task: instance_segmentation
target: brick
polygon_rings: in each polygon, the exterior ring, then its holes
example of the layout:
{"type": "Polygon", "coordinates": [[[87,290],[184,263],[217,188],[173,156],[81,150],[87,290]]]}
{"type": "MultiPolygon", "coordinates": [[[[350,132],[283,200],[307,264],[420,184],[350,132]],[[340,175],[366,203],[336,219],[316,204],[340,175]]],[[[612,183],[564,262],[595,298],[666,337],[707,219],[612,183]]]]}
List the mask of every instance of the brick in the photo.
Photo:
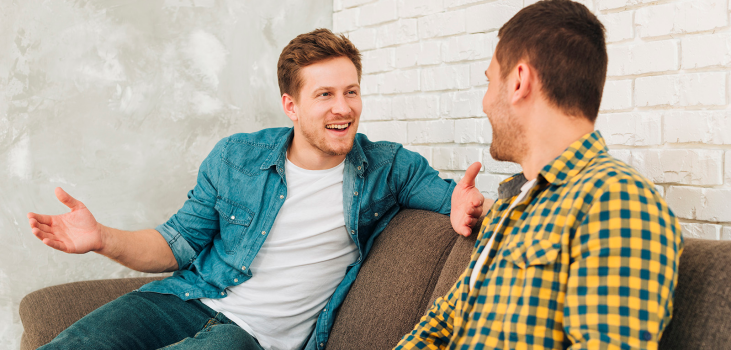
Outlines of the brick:
{"type": "Polygon", "coordinates": [[[728,204],[731,200],[731,189],[702,188],[694,187],[689,187],[671,186],[668,191],[667,198],[667,202],[677,216],[684,219],[697,220],[716,222],[731,222],[731,210],[728,210],[728,204]]]}
{"type": "Polygon", "coordinates": [[[610,155],[626,164],[630,165],[632,161],[632,155],[630,150],[626,149],[610,149],[609,152],[610,155]]]}
{"type": "Polygon", "coordinates": [[[600,111],[608,111],[623,110],[632,108],[632,80],[610,80],[605,83],[601,102],[600,111]]]}
{"type": "Polygon", "coordinates": [[[407,131],[408,129],[408,143],[415,144],[449,143],[454,142],[454,122],[450,120],[439,120],[437,121],[422,121],[408,122],[407,131]]]}
{"type": "Polygon", "coordinates": [[[635,23],[638,29],[639,36],[644,37],[663,36],[667,35],[705,31],[728,26],[727,4],[727,0],[686,0],[673,3],[645,7],[637,10],[635,16],[635,23]]]}
{"type": "Polygon", "coordinates": [[[377,31],[375,28],[361,28],[356,30],[355,30],[348,33],[348,37],[351,41],[358,49],[362,51],[375,49],[377,47],[376,43],[376,39],[377,31]]]}
{"type": "Polygon", "coordinates": [[[443,8],[443,0],[399,0],[399,4],[398,8],[399,12],[399,16],[403,18],[423,16],[441,12],[443,8]]]}
{"type": "Polygon", "coordinates": [[[448,118],[486,117],[482,109],[481,101],[485,93],[485,89],[475,89],[475,90],[451,92],[445,93],[441,95],[441,113],[443,117],[448,118]]]}
{"type": "Polygon", "coordinates": [[[386,73],[383,74],[383,82],[379,86],[379,92],[385,94],[414,92],[419,90],[420,84],[419,70],[399,70],[386,73]]]}
{"type": "Polygon", "coordinates": [[[475,3],[485,1],[483,0],[444,0],[444,7],[447,8],[451,8],[458,7],[475,3]]]}
{"type": "Polygon", "coordinates": [[[664,197],[665,195],[665,188],[663,186],[659,185],[655,185],[655,188],[658,193],[661,197],[664,197]]]}
{"type": "Polygon", "coordinates": [[[445,62],[453,62],[469,60],[485,59],[492,56],[498,41],[497,32],[483,34],[470,34],[452,37],[446,40],[442,48],[442,60],[445,62]]]}
{"type": "Polygon", "coordinates": [[[366,127],[366,134],[371,141],[388,141],[400,143],[406,143],[407,139],[407,123],[400,121],[387,121],[385,122],[373,122],[363,123],[366,127]]]}
{"type": "Polygon", "coordinates": [[[689,219],[695,219],[696,217],[697,208],[702,205],[703,195],[703,189],[695,187],[675,186],[670,186],[667,191],[666,198],[666,202],[673,212],[678,218],[689,219]]]}
{"type": "Polygon", "coordinates": [[[432,166],[440,170],[465,170],[474,162],[480,161],[481,157],[482,149],[477,147],[438,147],[433,149],[433,162],[432,166]]]}
{"type": "Polygon", "coordinates": [[[418,153],[426,159],[431,166],[432,162],[432,151],[433,147],[427,146],[414,146],[408,145],[403,147],[411,151],[418,153]]]}
{"type": "Polygon", "coordinates": [[[384,47],[414,42],[418,41],[417,19],[403,19],[395,22],[392,22],[378,27],[377,38],[377,47],[384,47]]]}
{"type": "Polygon", "coordinates": [[[727,111],[668,111],[663,115],[664,121],[664,141],[670,143],[697,143],[723,145],[731,145],[731,112],[727,111]]]}
{"type": "Polygon", "coordinates": [[[399,95],[393,99],[393,112],[394,118],[401,120],[408,119],[435,119],[439,117],[439,96],[435,95],[405,95],[407,96],[399,95]]]}
{"type": "Polygon", "coordinates": [[[396,0],[379,0],[379,1],[360,7],[359,26],[369,26],[391,21],[398,19],[398,7],[396,0]]]}
{"type": "Polygon", "coordinates": [[[489,120],[486,118],[472,119],[461,119],[455,120],[455,143],[473,143],[488,144],[492,142],[492,129],[489,120]]]}
{"type": "Polygon", "coordinates": [[[715,150],[664,149],[659,150],[633,150],[631,165],[653,182],[657,183],[695,185],[719,185],[723,183],[722,177],[723,165],[723,151],[715,150]]]}
{"type": "Polygon", "coordinates": [[[342,5],[343,0],[333,0],[333,12],[337,12],[342,10],[343,8],[343,3],[342,5]]]}
{"type": "Polygon", "coordinates": [[[599,3],[599,11],[607,10],[616,9],[633,5],[653,2],[657,0],[600,0],[599,3]]]}
{"type": "Polygon", "coordinates": [[[606,31],[606,39],[608,43],[626,40],[634,37],[633,12],[631,11],[624,11],[626,12],[621,12],[598,16],[599,19],[605,27],[606,31]]]}
{"type": "Polygon", "coordinates": [[[726,104],[726,73],[698,73],[694,74],[656,76],[637,78],[635,82],[635,105],[639,107],[656,106],[671,106],[675,107],[696,106],[718,106],[726,104]]]}
{"type": "Polygon", "coordinates": [[[342,4],[343,8],[350,8],[370,3],[374,2],[376,0],[342,0],[342,4]]]}
{"type": "Polygon", "coordinates": [[[407,68],[419,65],[433,65],[441,63],[441,41],[424,41],[412,44],[408,44],[396,47],[396,68],[407,68]]]}
{"type": "Polygon", "coordinates": [[[713,240],[720,240],[722,227],[723,226],[714,224],[688,223],[681,223],[682,233],[684,237],[693,238],[697,238],[713,240]]]}
{"type": "Polygon", "coordinates": [[[725,169],[725,184],[727,185],[731,185],[731,151],[726,151],[725,154],[725,159],[724,163],[725,169]]]}
{"type": "Polygon", "coordinates": [[[458,183],[464,174],[459,172],[457,172],[439,171],[439,176],[443,179],[450,179],[458,183]]]}
{"type": "Polygon", "coordinates": [[[465,10],[460,10],[443,13],[440,13],[418,18],[419,36],[422,39],[465,33],[465,10]]]}
{"type": "Polygon", "coordinates": [[[638,44],[609,45],[608,50],[609,62],[607,72],[607,76],[621,76],[642,74],[656,72],[675,71],[679,69],[678,50],[678,43],[674,40],[665,40],[661,41],[655,41],[638,44]]]}
{"type": "Polygon", "coordinates": [[[370,97],[366,97],[362,99],[363,105],[361,116],[361,121],[373,121],[392,120],[392,101],[390,98],[370,97]]]}
{"type": "Polygon", "coordinates": [[[681,41],[682,68],[686,69],[701,68],[719,66],[727,66],[731,65],[731,35],[718,33],[719,34],[690,36],[684,37],[681,41]]]}
{"type": "Polygon", "coordinates": [[[518,12],[523,6],[522,0],[499,0],[492,2],[470,7],[467,12],[466,19],[466,29],[468,33],[485,32],[498,29],[518,12]]]}
{"type": "Polygon", "coordinates": [[[511,162],[499,161],[493,159],[488,149],[483,152],[483,164],[487,172],[495,174],[502,174],[513,175],[522,172],[522,168],[519,164],[511,162]]]}
{"type": "Polygon", "coordinates": [[[383,74],[375,74],[373,75],[363,75],[361,83],[361,94],[364,96],[373,94],[377,94],[379,91],[379,86],[383,84],[383,74]]]}
{"type": "Polygon", "coordinates": [[[600,130],[608,145],[642,146],[657,145],[662,144],[661,135],[662,116],[658,113],[628,112],[630,113],[622,113],[602,114],[597,118],[596,129],[600,130]]]}
{"type": "Polygon", "coordinates": [[[342,32],[349,32],[354,30],[358,28],[358,24],[359,8],[353,8],[334,13],[333,16],[333,31],[337,33],[342,32]]]}
{"type": "Polygon", "coordinates": [[[724,226],[722,230],[722,234],[720,239],[725,240],[731,240],[731,227],[727,226],[724,226]]]}
{"type": "Polygon", "coordinates": [[[486,198],[496,200],[498,197],[498,188],[500,183],[509,177],[504,175],[486,174],[478,174],[475,180],[475,184],[476,186],[486,198]]]}
{"type": "Polygon", "coordinates": [[[464,89],[469,87],[469,64],[461,64],[463,65],[442,66],[431,68],[424,68],[421,72],[421,87],[422,91],[436,91],[443,90],[464,89]]]}
{"type": "Polygon", "coordinates": [[[362,67],[363,73],[367,74],[388,71],[395,69],[395,48],[385,48],[376,50],[366,51],[362,53],[362,67]]]}

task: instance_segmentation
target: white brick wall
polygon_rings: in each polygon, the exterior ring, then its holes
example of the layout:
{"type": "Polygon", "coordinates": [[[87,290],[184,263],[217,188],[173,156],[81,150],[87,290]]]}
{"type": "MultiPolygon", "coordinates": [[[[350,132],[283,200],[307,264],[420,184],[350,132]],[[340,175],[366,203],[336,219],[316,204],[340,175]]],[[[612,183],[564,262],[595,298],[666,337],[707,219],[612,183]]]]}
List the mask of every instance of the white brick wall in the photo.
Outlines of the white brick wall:
{"type": "MultiPolygon", "coordinates": [[[[602,132],[614,156],[632,165],[657,184],[658,192],[663,195],[682,222],[684,234],[689,237],[731,240],[731,96],[729,76],[731,69],[731,29],[729,21],[729,0],[579,0],[599,17],[606,27],[609,59],[608,76],[597,126],[602,132]]],[[[372,139],[396,141],[421,154],[446,178],[460,179],[467,167],[474,161],[482,161],[483,168],[476,180],[477,187],[489,197],[496,198],[498,182],[521,170],[519,165],[494,161],[489,154],[491,127],[482,110],[481,101],[487,85],[484,75],[497,43],[497,30],[519,10],[538,0],[334,0],[333,30],[347,34],[364,54],[363,80],[364,108],[360,130],[372,139]]]]}

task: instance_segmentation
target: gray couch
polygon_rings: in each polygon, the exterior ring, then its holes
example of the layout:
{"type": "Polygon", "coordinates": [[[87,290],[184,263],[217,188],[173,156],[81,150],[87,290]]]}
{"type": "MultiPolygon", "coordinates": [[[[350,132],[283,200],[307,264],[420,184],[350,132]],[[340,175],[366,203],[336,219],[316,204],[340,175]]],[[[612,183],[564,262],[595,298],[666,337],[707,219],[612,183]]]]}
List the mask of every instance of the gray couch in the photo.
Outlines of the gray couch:
{"type": "MultiPolygon", "coordinates": [[[[476,234],[467,239],[457,236],[451,228],[449,218],[440,214],[415,210],[405,210],[396,216],[374,244],[373,249],[337,316],[327,348],[332,349],[391,349],[405,333],[409,333],[435,298],[446,293],[467,265],[476,234]]],[[[662,337],[660,349],[731,349],[731,242],[686,239],[686,246],[680,262],[679,282],[676,291],[674,318],[662,337]]],[[[89,312],[123,294],[133,290],[156,278],[129,278],[79,282],[49,287],[29,294],[21,301],[20,314],[24,328],[21,350],[34,349],[46,343],[71,324],[89,312]]]]}

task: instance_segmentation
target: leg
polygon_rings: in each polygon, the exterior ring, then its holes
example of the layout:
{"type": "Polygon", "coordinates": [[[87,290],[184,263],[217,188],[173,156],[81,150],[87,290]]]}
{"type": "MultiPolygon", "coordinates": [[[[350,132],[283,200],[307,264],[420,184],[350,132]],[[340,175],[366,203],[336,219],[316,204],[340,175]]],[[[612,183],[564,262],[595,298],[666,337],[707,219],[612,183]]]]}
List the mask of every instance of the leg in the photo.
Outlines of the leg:
{"type": "Polygon", "coordinates": [[[217,350],[221,349],[240,350],[263,350],[262,348],[254,338],[239,326],[226,319],[222,321],[217,315],[217,318],[212,318],[206,327],[192,337],[186,338],[179,342],[163,348],[165,350],[217,350]],[[221,321],[225,322],[231,323],[221,323],[221,321]]]}
{"type": "Polygon", "coordinates": [[[45,350],[58,349],[90,349],[111,350],[156,349],[179,341],[200,331],[215,313],[198,301],[182,301],[178,296],[146,292],[131,292],[97,309],[72,325],[48,344],[40,348],[45,350]]]}

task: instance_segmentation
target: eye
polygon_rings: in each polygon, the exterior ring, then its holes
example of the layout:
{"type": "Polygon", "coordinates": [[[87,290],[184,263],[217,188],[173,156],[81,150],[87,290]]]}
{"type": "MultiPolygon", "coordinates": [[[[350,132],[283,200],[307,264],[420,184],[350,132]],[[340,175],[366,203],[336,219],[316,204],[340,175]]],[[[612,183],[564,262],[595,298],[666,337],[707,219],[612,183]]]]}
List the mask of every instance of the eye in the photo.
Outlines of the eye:
{"type": "Polygon", "coordinates": [[[352,95],[357,95],[357,92],[354,90],[352,90],[347,92],[349,93],[347,94],[352,95]]]}
{"type": "Polygon", "coordinates": [[[325,97],[331,96],[330,95],[330,93],[328,92],[324,92],[319,95],[325,97]]]}

